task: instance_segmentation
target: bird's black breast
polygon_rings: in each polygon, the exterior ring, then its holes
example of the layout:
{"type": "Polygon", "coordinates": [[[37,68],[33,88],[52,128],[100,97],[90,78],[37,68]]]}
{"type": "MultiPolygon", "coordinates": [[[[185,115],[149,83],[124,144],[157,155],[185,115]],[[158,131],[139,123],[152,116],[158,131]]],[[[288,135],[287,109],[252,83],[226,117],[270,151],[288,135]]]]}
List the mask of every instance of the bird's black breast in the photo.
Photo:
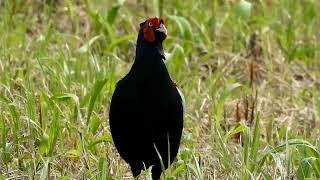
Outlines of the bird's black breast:
{"type": "Polygon", "coordinates": [[[175,86],[171,81],[164,84],[159,84],[150,82],[140,83],[129,77],[126,77],[119,82],[113,95],[110,110],[110,125],[111,131],[115,145],[120,154],[128,163],[136,161],[143,161],[147,166],[154,164],[159,161],[154,147],[155,145],[164,158],[168,157],[168,141],[170,141],[171,155],[172,157],[170,161],[176,156],[179,146],[183,124],[183,109],[182,100],[175,86]]]}

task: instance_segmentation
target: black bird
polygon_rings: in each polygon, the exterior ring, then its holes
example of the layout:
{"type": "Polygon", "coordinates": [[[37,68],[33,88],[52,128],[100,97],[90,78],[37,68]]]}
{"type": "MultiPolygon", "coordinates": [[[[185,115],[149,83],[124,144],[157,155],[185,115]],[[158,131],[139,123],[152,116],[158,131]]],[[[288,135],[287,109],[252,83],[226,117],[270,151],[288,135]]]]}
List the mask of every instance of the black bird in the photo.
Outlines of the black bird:
{"type": "Polygon", "coordinates": [[[152,166],[152,178],[156,180],[160,178],[162,170],[161,161],[166,169],[173,162],[178,152],[183,126],[183,116],[184,112],[183,101],[183,96],[171,79],[164,62],[165,58],[162,43],[167,36],[167,31],[163,20],[156,17],[153,17],[140,24],[140,28],[137,40],[136,55],[134,63],[128,74],[118,82],[111,101],[109,119],[111,132],[114,143],[120,155],[130,166],[134,177],[138,176],[143,169],[152,166]]]}

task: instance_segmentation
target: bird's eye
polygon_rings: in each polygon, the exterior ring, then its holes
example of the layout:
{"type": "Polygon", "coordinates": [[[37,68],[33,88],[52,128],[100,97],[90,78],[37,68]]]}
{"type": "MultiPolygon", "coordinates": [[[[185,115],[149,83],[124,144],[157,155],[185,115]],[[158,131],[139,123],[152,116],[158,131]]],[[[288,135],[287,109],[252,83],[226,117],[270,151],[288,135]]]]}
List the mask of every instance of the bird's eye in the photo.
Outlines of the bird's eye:
{"type": "Polygon", "coordinates": [[[149,29],[151,26],[152,28],[152,23],[150,21],[148,24],[149,29]]]}

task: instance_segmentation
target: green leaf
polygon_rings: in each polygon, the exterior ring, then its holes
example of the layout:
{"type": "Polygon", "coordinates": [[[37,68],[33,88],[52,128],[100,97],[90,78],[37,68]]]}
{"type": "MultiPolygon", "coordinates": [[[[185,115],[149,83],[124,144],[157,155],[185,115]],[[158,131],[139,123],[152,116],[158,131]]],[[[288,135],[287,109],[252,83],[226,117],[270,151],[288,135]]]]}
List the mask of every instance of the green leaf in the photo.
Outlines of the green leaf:
{"type": "Polygon", "coordinates": [[[71,178],[67,176],[62,176],[57,179],[61,180],[71,180],[71,178]]]}
{"type": "Polygon", "coordinates": [[[318,158],[317,158],[312,161],[312,165],[313,171],[317,178],[318,180],[320,177],[320,159],[318,158]]]}
{"type": "Polygon", "coordinates": [[[224,141],[226,144],[228,141],[228,140],[238,133],[243,132],[245,129],[246,127],[247,129],[246,125],[242,124],[239,124],[238,126],[230,130],[226,135],[224,141]]]}
{"type": "Polygon", "coordinates": [[[124,0],[119,0],[117,4],[113,5],[110,11],[109,11],[107,16],[107,20],[109,24],[113,24],[119,12],[119,10],[122,6],[124,2],[124,0]]]}
{"type": "Polygon", "coordinates": [[[84,53],[88,52],[93,43],[99,39],[102,38],[102,35],[98,35],[91,38],[91,39],[78,49],[75,51],[78,53],[84,53]]]}
{"type": "Polygon", "coordinates": [[[190,169],[196,174],[197,179],[202,180],[204,180],[202,169],[201,169],[199,164],[198,161],[194,155],[193,154],[193,158],[195,162],[194,164],[189,163],[187,164],[190,169]]]}
{"type": "Polygon", "coordinates": [[[46,154],[48,152],[49,146],[49,137],[47,133],[43,133],[43,135],[40,140],[40,144],[39,145],[40,151],[42,154],[46,154]]]}
{"type": "Polygon", "coordinates": [[[11,102],[10,99],[4,96],[0,95],[0,103],[2,100],[3,103],[8,104],[11,102]]]}
{"type": "Polygon", "coordinates": [[[79,158],[80,157],[80,153],[79,150],[75,149],[72,149],[66,152],[66,157],[71,158],[79,158]]]}
{"type": "Polygon", "coordinates": [[[193,40],[193,34],[191,25],[188,20],[184,17],[172,15],[167,17],[175,23],[179,30],[180,34],[183,38],[183,39],[191,41],[193,40]]]}
{"type": "Polygon", "coordinates": [[[182,67],[185,61],[185,54],[183,47],[178,44],[176,44],[172,53],[168,56],[166,61],[165,61],[168,65],[168,69],[172,71],[170,72],[179,72],[179,71],[182,67]]]}
{"type": "Polygon", "coordinates": [[[259,157],[261,157],[259,160],[258,167],[262,167],[266,160],[271,154],[284,152],[288,148],[293,148],[299,146],[303,147],[307,149],[311,152],[309,155],[318,159],[320,157],[320,153],[318,149],[310,143],[308,141],[300,139],[291,139],[286,142],[282,144],[275,147],[270,147],[264,154],[259,157]]]}
{"type": "Polygon", "coordinates": [[[101,123],[101,120],[99,118],[95,117],[96,118],[92,118],[89,125],[90,130],[92,134],[95,134],[99,127],[101,123]]]}
{"type": "Polygon", "coordinates": [[[106,158],[100,158],[99,161],[99,176],[100,178],[98,179],[102,180],[106,180],[107,178],[107,173],[106,175],[107,169],[107,163],[105,159],[106,158]]]}
{"type": "Polygon", "coordinates": [[[90,144],[88,147],[90,148],[95,145],[103,142],[112,142],[112,138],[111,135],[103,135],[105,136],[100,136],[100,137],[96,139],[92,142],[90,144]]]}
{"type": "Polygon", "coordinates": [[[248,166],[250,154],[249,155],[250,144],[251,146],[250,141],[250,128],[246,126],[245,127],[245,128],[243,132],[243,144],[244,148],[243,153],[243,161],[246,166],[248,166]]]}
{"type": "Polygon", "coordinates": [[[123,43],[127,42],[131,40],[134,40],[136,36],[134,34],[130,34],[128,35],[122,36],[119,38],[114,39],[110,44],[108,47],[108,51],[112,51],[114,47],[115,47],[120,44],[123,43]]]}
{"type": "Polygon", "coordinates": [[[216,106],[215,119],[215,125],[216,127],[220,127],[220,122],[222,118],[223,111],[225,102],[233,95],[236,90],[243,87],[243,85],[238,83],[233,83],[235,84],[228,84],[226,88],[224,89],[223,90],[218,100],[218,102],[216,106]]]}
{"type": "Polygon", "coordinates": [[[304,158],[300,163],[299,167],[297,171],[297,176],[298,180],[304,180],[305,178],[309,178],[311,177],[311,173],[312,163],[315,159],[314,157],[310,157],[308,158],[304,158]]]}
{"type": "Polygon", "coordinates": [[[89,105],[87,116],[87,126],[90,122],[90,118],[95,104],[96,100],[102,89],[106,83],[107,81],[107,79],[98,79],[95,83],[92,91],[91,94],[89,105]]]}
{"type": "Polygon", "coordinates": [[[160,17],[164,16],[163,15],[164,4],[164,0],[158,0],[158,9],[159,13],[158,11],[160,17]]]}
{"type": "Polygon", "coordinates": [[[254,130],[253,138],[250,156],[251,163],[250,164],[250,172],[253,172],[255,168],[257,158],[258,150],[259,152],[260,142],[260,114],[258,113],[256,117],[256,120],[254,130]]]}
{"type": "Polygon", "coordinates": [[[237,8],[237,15],[240,17],[247,18],[249,17],[251,13],[252,5],[251,3],[245,0],[240,0],[240,1],[237,8]]]}
{"type": "Polygon", "coordinates": [[[172,172],[171,176],[176,177],[180,176],[180,175],[186,171],[187,167],[188,166],[184,163],[183,163],[179,165],[178,165],[174,171],[172,172]]]}
{"type": "Polygon", "coordinates": [[[67,101],[71,99],[74,103],[75,105],[75,109],[77,116],[78,120],[82,123],[84,123],[82,117],[80,109],[80,106],[79,97],[74,94],[66,93],[65,94],[59,95],[55,95],[50,98],[50,99],[55,100],[63,101],[67,101]]]}

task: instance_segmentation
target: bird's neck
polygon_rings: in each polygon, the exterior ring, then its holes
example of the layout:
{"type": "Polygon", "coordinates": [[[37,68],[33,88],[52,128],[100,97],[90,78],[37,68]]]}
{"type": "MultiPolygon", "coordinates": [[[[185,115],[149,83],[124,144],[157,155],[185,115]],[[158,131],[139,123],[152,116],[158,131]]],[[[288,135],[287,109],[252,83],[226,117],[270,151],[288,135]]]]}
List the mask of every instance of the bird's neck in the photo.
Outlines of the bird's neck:
{"type": "Polygon", "coordinates": [[[154,53],[158,53],[158,56],[159,54],[164,61],[165,59],[165,54],[163,48],[162,42],[148,43],[150,42],[143,41],[139,42],[138,40],[136,50],[136,57],[137,57],[145,55],[149,52],[150,52],[150,55],[154,53]]]}
{"type": "Polygon", "coordinates": [[[158,44],[138,43],[137,45],[135,62],[134,63],[131,69],[130,73],[138,79],[138,80],[146,82],[151,81],[155,82],[160,81],[160,82],[171,81],[170,77],[164,62],[164,54],[162,44],[158,44]]]}

